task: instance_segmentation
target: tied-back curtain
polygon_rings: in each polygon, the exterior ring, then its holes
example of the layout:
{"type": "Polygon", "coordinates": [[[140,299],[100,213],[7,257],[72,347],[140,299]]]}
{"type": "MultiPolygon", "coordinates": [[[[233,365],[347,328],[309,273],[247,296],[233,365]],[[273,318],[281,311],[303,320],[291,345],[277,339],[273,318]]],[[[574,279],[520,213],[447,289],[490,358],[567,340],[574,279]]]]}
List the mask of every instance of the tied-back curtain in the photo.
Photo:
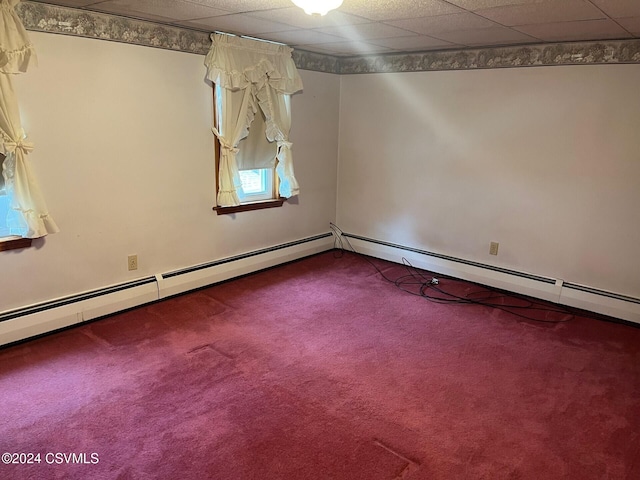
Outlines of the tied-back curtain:
{"type": "Polygon", "coordinates": [[[253,118],[252,98],[250,88],[235,92],[215,86],[215,93],[216,118],[218,119],[218,127],[213,126],[213,131],[218,138],[221,146],[221,155],[218,176],[219,180],[218,199],[218,206],[239,205],[237,191],[241,184],[237,162],[238,143],[248,135],[248,128],[253,118]]]}
{"type": "Polygon", "coordinates": [[[280,181],[279,192],[282,197],[288,198],[299,193],[299,187],[296,179],[294,173],[291,149],[292,144],[289,140],[289,134],[291,126],[291,120],[290,95],[284,95],[277,92],[270,88],[265,88],[258,93],[259,104],[266,117],[266,135],[268,140],[272,142],[277,142],[277,151],[276,158],[278,162],[276,168],[280,181]]]}
{"type": "Polygon", "coordinates": [[[237,192],[240,184],[236,159],[240,141],[247,136],[258,107],[264,113],[267,139],[271,142],[277,142],[276,169],[280,179],[280,196],[287,198],[298,194],[299,190],[294,174],[289,136],[291,122],[290,95],[302,90],[302,82],[291,56],[292,49],[286,46],[220,34],[212,34],[213,44],[205,60],[207,79],[216,84],[216,115],[218,125],[212,128],[220,142],[222,150],[218,175],[219,188],[217,203],[221,206],[232,206],[240,204],[237,192]]]}
{"type": "Polygon", "coordinates": [[[58,227],[50,216],[41,194],[27,156],[33,149],[33,145],[27,141],[21,123],[17,99],[12,84],[12,76],[26,71],[30,64],[35,58],[35,52],[26,32],[14,9],[20,0],[0,0],[0,152],[6,156],[2,169],[6,192],[10,200],[10,208],[22,216],[28,228],[23,237],[36,238],[58,231],[58,227]]]}

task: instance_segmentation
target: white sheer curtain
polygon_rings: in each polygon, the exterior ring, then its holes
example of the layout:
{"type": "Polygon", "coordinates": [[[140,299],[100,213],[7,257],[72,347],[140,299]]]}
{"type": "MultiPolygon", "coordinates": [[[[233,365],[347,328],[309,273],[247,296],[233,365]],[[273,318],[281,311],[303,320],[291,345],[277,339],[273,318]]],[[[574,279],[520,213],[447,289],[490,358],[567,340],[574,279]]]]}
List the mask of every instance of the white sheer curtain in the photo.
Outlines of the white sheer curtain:
{"type": "Polygon", "coordinates": [[[218,178],[218,206],[231,206],[240,204],[237,193],[240,183],[236,158],[240,141],[247,136],[258,107],[263,111],[266,121],[266,137],[271,142],[277,142],[276,169],[280,179],[280,196],[287,198],[298,194],[299,188],[294,174],[289,136],[291,124],[290,95],[302,89],[302,82],[291,56],[292,49],[286,46],[220,34],[212,34],[213,44],[205,60],[207,79],[216,84],[216,100],[215,105],[218,128],[213,127],[213,132],[218,138],[222,148],[218,178]]]}
{"type": "Polygon", "coordinates": [[[19,214],[26,223],[26,230],[22,236],[30,238],[37,238],[59,231],[57,226],[49,214],[27,156],[33,149],[33,145],[27,141],[21,123],[17,100],[12,83],[12,75],[25,72],[35,58],[35,53],[25,30],[14,9],[20,0],[0,0],[0,153],[7,155],[1,169],[5,180],[5,188],[10,200],[10,207],[14,215],[19,214]]]}

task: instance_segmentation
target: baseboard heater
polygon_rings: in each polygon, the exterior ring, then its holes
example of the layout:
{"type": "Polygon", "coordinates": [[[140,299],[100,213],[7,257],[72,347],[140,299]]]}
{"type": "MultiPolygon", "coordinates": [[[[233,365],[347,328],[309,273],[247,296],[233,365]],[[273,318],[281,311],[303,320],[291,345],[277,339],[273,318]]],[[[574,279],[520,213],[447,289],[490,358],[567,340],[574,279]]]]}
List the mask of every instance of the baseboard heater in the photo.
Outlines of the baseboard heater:
{"type": "Polygon", "coordinates": [[[328,232],[306,238],[172,271],[44,302],[0,313],[0,345],[6,345],[48,333],[131,308],[251,273],[311,255],[332,249],[334,245],[332,233],[328,232]]]}
{"type": "Polygon", "coordinates": [[[458,258],[433,252],[344,232],[342,235],[347,238],[357,252],[401,264],[401,257],[407,258],[413,266],[433,272],[458,278],[550,301],[556,303],[586,310],[640,324],[640,299],[633,297],[549,277],[532,274],[458,258]]]}

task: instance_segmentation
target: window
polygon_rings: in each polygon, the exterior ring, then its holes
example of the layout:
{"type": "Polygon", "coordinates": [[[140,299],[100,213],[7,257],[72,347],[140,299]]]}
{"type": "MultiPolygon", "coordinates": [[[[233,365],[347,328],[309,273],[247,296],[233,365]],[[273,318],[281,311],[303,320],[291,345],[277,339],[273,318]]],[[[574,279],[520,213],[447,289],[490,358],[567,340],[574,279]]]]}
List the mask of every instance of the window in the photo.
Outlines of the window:
{"type": "MultiPolygon", "coordinates": [[[[269,142],[266,137],[266,119],[260,107],[256,105],[256,111],[247,136],[239,142],[238,147],[239,151],[236,156],[236,160],[241,186],[237,191],[240,202],[238,206],[217,206],[213,209],[220,215],[282,206],[285,199],[278,196],[278,177],[275,171],[277,148],[276,142],[269,142]]],[[[221,88],[214,84],[214,94],[215,126],[219,129],[222,122],[217,120],[223,110],[220,103],[223,92],[221,88]]],[[[221,146],[219,141],[215,136],[216,172],[219,172],[219,160],[221,153],[221,146]]],[[[216,198],[219,188],[219,182],[216,181],[216,198]]],[[[242,96],[242,91],[237,93],[242,96]]],[[[231,114],[237,114],[233,110],[231,114]]]]}
{"type": "Polygon", "coordinates": [[[292,57],[293,50],[285,45],[218,33],[211,35],[212,45],[205,58],[207,70],[206,79],[212,83],[214,114],[212,131],[215,136],[216,168],[216,210],[218,214],[278,206],[282,205],[285,199],[299,195],[300,189],[294,173],[291,144],[289,137],[291,126],[291,95],[303,90],[303,85],[292,57]],[[254,172],[242,174],[247,183],[251,177],[260,184],[269,179],[269,173],[259,174],[255,170],[269,170],[275,184],[271,190],[266,184],[259,189],[266,198],[268,190],[274,191],[270,198],[258,200],[241,192],[245,196],[242,201],[237,190],[253,190],[253,186],[243,184],[239,173],[244,170],[254,172]],[[270,150],[264,157],[263,147],[270,150]],[[256,147],[256,152],[251,152],[252,145],[256,147]]]}
{"type": "Polygon", "coordinates": [[[24,238],[20,237],[25,234],[27,230],[26,224],[20,215],[14,212],[10,208],[10,199],[7,193],[4,176],[2,173],[2,166],[6,157],[0,153],[0,251],[29,247],[31,244],[31,239],[24,238]]]}

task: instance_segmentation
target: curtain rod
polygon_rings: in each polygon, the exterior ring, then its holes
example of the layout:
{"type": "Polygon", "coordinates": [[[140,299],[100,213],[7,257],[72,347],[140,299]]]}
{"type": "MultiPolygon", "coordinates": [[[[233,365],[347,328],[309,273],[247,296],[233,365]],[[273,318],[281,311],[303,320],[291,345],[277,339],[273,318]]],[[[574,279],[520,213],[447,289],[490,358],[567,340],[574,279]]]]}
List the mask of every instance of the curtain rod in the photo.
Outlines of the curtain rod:
{"type": "Polygon", "coordinates": [[[221,31],[216,31],[213,32],[213,33],[231,36],[236,36],[240,38],[244,38],[262,42],[267,43],[268,43],[287,46],[286,44],[279,42],[267,40],[250,36],[244,35],[239,35],[221,31]]]}

